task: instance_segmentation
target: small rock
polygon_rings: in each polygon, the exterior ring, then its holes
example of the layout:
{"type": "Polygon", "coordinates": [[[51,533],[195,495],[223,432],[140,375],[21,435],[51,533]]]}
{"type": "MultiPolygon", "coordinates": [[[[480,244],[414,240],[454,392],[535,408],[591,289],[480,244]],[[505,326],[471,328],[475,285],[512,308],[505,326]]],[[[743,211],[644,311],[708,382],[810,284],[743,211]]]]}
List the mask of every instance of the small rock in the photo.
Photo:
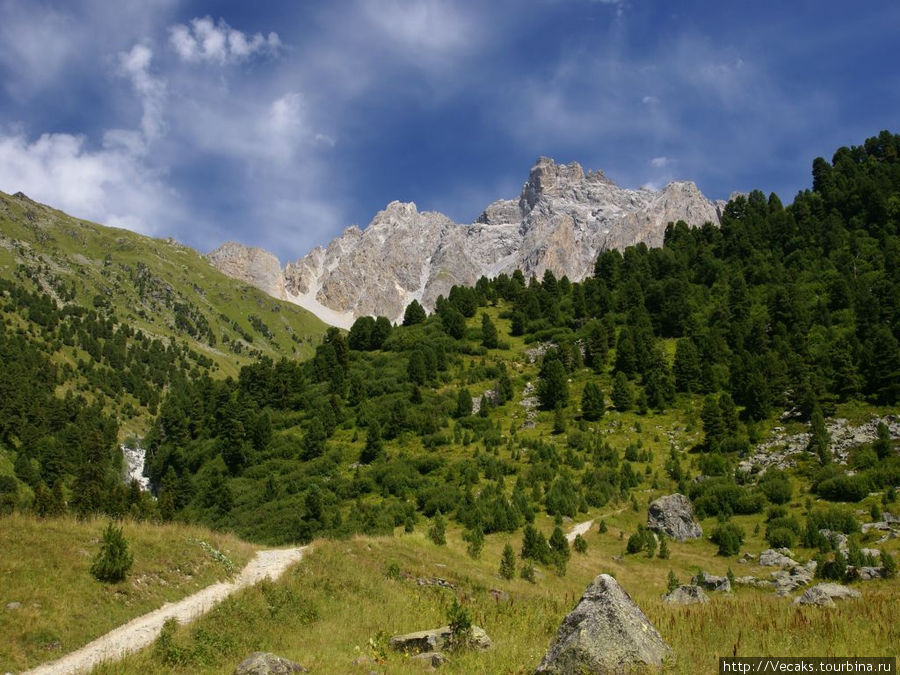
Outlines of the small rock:
{"type": "Polygon", "coordinates": [[[7,603],[6,608],[8,610],[16,610],[20,608],[22,603],[18,602],[9,602],[11,603],[7,603]]]}
{"type": "Polygon", "coordinates": [[[770,580],[762,579],[752,576],[744,576],[740,577],[736,577],[734,581],[738,585],[750,586],[758,588],[768,588],[772,586],[772,582],[770,580]]]}
{"type": "Polygon", "coordinates": [[[701,587],[694,585],[681,585],[662,597],[663,601],[670,604],[686,605],[700,603],[706,603],[710,600],[701,587]]]}
{"type": "Polygon", "coordinates": [[[289,675],[290,673],[309,672],[308,668],[298,663],[291,661],[270,653],[260,652],[254,652],[239,664],[234,671],[234,675],[289,675]]]}
{"type": "Polygon", "coordinates": [[[636,666],[646,665],[659,667],[671,651],[656,629],[611,575],[601,574],[593,580],[574,609],[563,621],[554,640],[535,673],[622,672],[636,666]]]}
{"type": "Polygon", "coordinates": [[[422,652],[411,657],[411,658],[425,662],[434,668],[437,668],[444,664],[447,660],[444,654],[435,650],[434,652],[422,652]]]}
{"type": "Polygon", "coordinates": [[[756,560],[756,556],[753,554],[748,552],[744,552],[738,559],[738,563],[750,563],[756,560]]]}

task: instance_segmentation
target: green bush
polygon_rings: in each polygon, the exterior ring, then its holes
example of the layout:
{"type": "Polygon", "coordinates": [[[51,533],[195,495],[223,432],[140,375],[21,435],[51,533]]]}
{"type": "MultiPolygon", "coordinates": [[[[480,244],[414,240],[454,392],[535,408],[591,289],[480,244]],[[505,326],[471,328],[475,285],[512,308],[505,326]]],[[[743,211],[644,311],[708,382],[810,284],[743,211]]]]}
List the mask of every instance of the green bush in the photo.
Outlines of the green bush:
{"type": "Polygon", "coordinates": [[[100,550],[93,560],[90,569],[91,574],[98,580],[106,582],[119,582],[124,580],[133,563],[133,556],[128,549],[128,545],[121,528],[115,527],[111,521],[104,532],[100,550]]]}
{"type": "Polygon", "coordinates": [[[711,537],[712,541],[718,545],[717,555],[726,556],[737,555],[744,540],[744,532],[742,528],[734,523],[729,522],[718,526],[713,531],[711,537]]]}

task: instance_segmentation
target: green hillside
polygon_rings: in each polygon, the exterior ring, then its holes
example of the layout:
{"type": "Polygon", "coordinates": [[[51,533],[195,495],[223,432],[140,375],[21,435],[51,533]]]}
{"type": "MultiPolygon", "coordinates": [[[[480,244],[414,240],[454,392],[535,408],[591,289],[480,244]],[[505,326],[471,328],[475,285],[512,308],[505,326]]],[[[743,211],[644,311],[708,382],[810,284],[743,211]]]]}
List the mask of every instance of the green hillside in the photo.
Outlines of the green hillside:
{"type": "MultiPolygon", "coordinates": [[[[360,317],[348,333],[332,328],[296,358],[274,350],[238,359],[202,339],[229,330],[224,322],[173,350],[105,326],[96,309],[105,307],[140,318],[141,302],[155,303],[166,329],[202,326],[191,275],[170,268],[172,293],[193,298],[191,309],[165,303],[128,275],[138,260],[99,266],[59,283],[49,262],[35,263],[6,287],[1,350],[9,366],[0,378],[0,507],[44,514],[67,512],[198,523],[266,545],[330,539],[288,582],[247,592],[200,626],[170,635],[135,667],[228,670],[244,650],[279,648],[332,672],[345,669],[349,643],[378,660],[386,632],[432,627],[389,623],[373,598],[396,595],[396,616],[440,621],[451,596],[404,585],[405,576],[443,576],[427,566],[445,565],[459,575],[458,595],[513,649],[484,657],[460,657],[456,672],[529,670],[586,581],[609,569],[633,592],[680,655],[680,673],[702,658],[695,637],[728,628],[708,642],[717,655],[895,653],[897,632],[885,617],[898,596],[895,562],[900,542],[887,514],[900,514],[900,136],[885,133],[813,163],[813,185],[789,205],[755,190],[728,203],[720,227],[671,223],[659,250],[640,245],[599,255],[593,276],[578,283],[546,273],[540,280],[517,273],[479,280],[474,288],[454,287],[429,316],[414,302],[398,327],[383,317],[360,317]],[[826,620],[758,587],[680,614],[659,602],[670,569],[683,583],[696,572],[742,575],[738,555],[788,546],[799,561],[816,561],[818,577],[858,585],[866,598],[826,620]],[[147,389],[159,397],[141,406],[154,417],[143,439],[154,498],[123,486],[115,472],[116,434],[129,402],[147,389]],[[649,501],[676,492],[689,496],[706,536],[694,542],[661,544],[644,529],[649,501]],[[606,521],[584,537],[589,550],[583,556],[566,546],[562,531],[588,518],[606,521]],[[501,581],[497,574],[505,543],[514,545],[516,575],[534,578],[501,581]],[[157,376],[153,388],[119,377],[125,395],[103,388],[119,371],[157,376]],[[231,360],[235,378],[214,377],[214,355],[231,360]],[[286,626],[310,636],[309,643],[271,628],[292,613],[286,626]],[[508,591],[517,610],[505,610],[486,589],[508,591]],[[25,283],[44,285],[56,300],[23,292],[25,283]],[[528,616],[548,618],[536,628],[518,623],[518,607],[528,616]],[[863,568],[877,568],[884,579],[861,581],[863,568]],[[345,642],[327,652],[338,623],[345,642]],[[853,638],[863,625],[873,626],[863,642],[853,638]]],[[[256,314],[268,326],[288,313],[256,314]]],[[[768,580],[769,570],[745,567],[768,580]]]]}
{"type": "MultiPolygon", "coordinates": [[[[33,201],[23,195],[9,196],[0,192],[0,278],[4,283],[3,317],[8,328],[25,331],[59,368],[76,367],[79,361],[90,363],[96,371],[63,376],[59,389],[83,393],[89,401],[100,400],[108,411],[116,413],[124,430],[142,432],[163,388],[150,386],[139,396],[130,387],[116,388],[116,374],[121,374],[125,352],[134,347],[136,335],[147,349],[179,350],[183,372],[208,373],[213,377],[234,376],[242,365],[263,356],[307,358],[326,327],[316,317],[295,305],[275,300],[256,289],[220,274],[195,251],[170,240],[160,240],[79,220],[33,201]]],[[[153,375],[135,373],[148,381],[153,375]]]]}

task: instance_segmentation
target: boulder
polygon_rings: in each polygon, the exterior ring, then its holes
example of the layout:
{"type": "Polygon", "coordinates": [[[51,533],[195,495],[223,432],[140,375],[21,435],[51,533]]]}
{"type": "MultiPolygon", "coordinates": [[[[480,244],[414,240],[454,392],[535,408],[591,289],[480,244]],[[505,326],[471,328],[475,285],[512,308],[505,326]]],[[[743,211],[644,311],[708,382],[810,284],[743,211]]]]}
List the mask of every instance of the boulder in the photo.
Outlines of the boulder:
{"type": "Polygon", "coordinates": [[[794,599],[794,604],[805,605],[811,605],[825,607],[834,607],[835,604],[830,595],[817,586],[806,590],[806,592],[794,599]]]}
{"type": "Polygon", "coordinates": [[[706,603],[710,600],[701,587],[694,585],[682,585],[663,596],[663,601],[670,604],[684,605],[702,603],[706,603]]]}
{"type": "Polygon", "coordinates": [[[779,570],[772,572],[773,582],[776,595],[783,596],[788,595],[799,587],[809,584],[813,578],[815,567],[797,565],[789,570],[779,570]]]}
{"type": "Polygon", "coordinates": [[[593,580],[574,609],[563,621],[553,642],[537,668],[536,673],[622,672],[636,666],[660,666],[671,651],[656,629],[611,575],[601,574],[593,580]]]}
{"type": "Polygon", "coordinates": [[[235,669],[234,675],[288,675],[292,673],[309,672],[308,668],[298,663],[291,661],[270,653],[260,652],[254,652],[240,663],[235,669]]]}
{"type": "Polygon", "coordinates": [[[731,583],[727,576],[719,576],[704,574],[703,576],[695,575],[692,579],[692,584],[699,586],[705,590],[714,591],[731,592],[731,583]]]}
{"type": "Polygon", "coordinates": [[[883,577],[883,567],[863,566],[857,569],[859,579],[863,581],[867,581],[883,577]]]}
{"type": "Polygon", "coordinates": [[[748,552],[744,552],[739,558],[737,562],[746,564],[752,562],[756,560],[756,556],[753,554],[748,552]]]}
{"type": "MultiPolygon", "coordinates": [[[[390,637],[390,647],[397,651],[413,654],[428,652],[435,652],[448,648],[452,634],[449,625],[434,629],[390,637]]],[[[469,647],[484,650],[491,648],[492,642],[484,630],[480,627],[472,625],[469,647]]]]}
{"type": "Polygon", "coordinates": [[[796,567],[798,563],[790,557],[790,551],[787,549],[773,550],[775,549],[768,549],[759,554],[758,564],[764,566],[796,567]],[[787,550],[787,554],[783,553],[787,550]]]}
{"type": "Polygon", "coordinates": [[[752,576],[741,576],[734,579],[736,585],[750,586],[758,588],[768,588],[772,586],[772,582],[768,580],[759,578],[752,576]]]}
{"type": "Polygon", "coordinates": [[[702,528],[694,519],[694,514],[692,504],[686,496],[677,493],[656,499],[648,507],[648,529],[658,532],[662,532],[676,540],[683,541],[702,537],[702,528]]]}
{"type": "Polygon", "coordinates": [[[800,604],[830,607],[834,607],[834,600],[842,600],[850,598],[860,598],[860,593],[854,589],[839,584],[831,583],[822,583],[808,589],[804,594],[794,600],[794,604],[800,604]]]}

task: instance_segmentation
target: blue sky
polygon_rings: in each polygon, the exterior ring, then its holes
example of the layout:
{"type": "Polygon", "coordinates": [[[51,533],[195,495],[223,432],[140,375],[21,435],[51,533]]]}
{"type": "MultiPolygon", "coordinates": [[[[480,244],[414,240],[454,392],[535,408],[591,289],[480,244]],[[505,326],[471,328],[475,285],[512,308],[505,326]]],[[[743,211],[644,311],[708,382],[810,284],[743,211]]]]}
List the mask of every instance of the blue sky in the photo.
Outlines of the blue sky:
{"type": "Polygon", "coordinates": [[[0,0],[0,191],[24,193],[78,216],[163,237],[172,236],[205,252],[229,239],[270,249],[285,263],[330,240],[350,223],[363,226],[391,200],[415,201],[421,210],[440,210],[459,222],[471,222],[493,199],[517,196],[535,158],[541,155],[600,169],[623,187],[660,186],[674,179],[694,180],[711,199],[754,188],[777,192],[786,203],[810,183],[810,161],[884,130],[900,131],[900,78],[896,42],[900,21],[900,4],[893,0],[861,2],[656,2],[636,0],[551,0],[475,2],[435,0],[337,0],[330,2],[211,2],[167,0],[0,0]]]}

